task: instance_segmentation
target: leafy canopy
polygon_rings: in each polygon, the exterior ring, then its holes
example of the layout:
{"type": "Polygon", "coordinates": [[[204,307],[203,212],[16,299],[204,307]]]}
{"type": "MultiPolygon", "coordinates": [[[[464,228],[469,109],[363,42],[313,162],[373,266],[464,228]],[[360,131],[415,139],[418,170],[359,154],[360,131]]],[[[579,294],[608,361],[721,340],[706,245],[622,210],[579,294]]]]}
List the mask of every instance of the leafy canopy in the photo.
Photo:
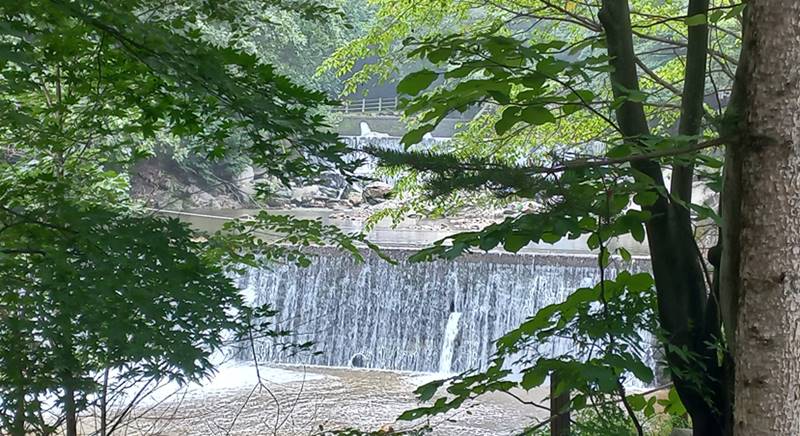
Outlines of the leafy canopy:
{"type": "MultiPolygon", "coordinates": [[[[268,26],[254,1],[202,2],[189,1],[47,0],[0,4],[0,142],[4,143],[0,163],[0,309],[5,320],[0,329],[0,420],[11,435],[52,434],[64,422],[67,434],[75,434],[76,415],[90,407],[107,407],[135,382],[198,381],[214,372],[210,356],[225,343],[255,336],[286,334],[268,322],[272,308],[247,306],[228,275],[241,264],[280,260],[308,264],[302,246],[329,243],[355,251],[351,237],[318,222],[260,215],[254,221],[233,223],[217,234],[203,234],[176,220],[150,215],[128,196],[128,170],[163,138],[180,138],[192,146],[192,152],[208,159],[220,159],[237,146],[256,164],[285,182],[330,169],[349,175],[357,163],[344,159],[348,150],[324,122],[320,107],[331,103],[323,93],[306,89],[283,76],[243,44],[243,32],[256,26],[268,26]],[[297,246],[289,249],[272,244],[263,232],[278,232],[297,246]],[[47,415],[53,401],[57,402],[56,416],[47,415]]],[[[274,1],[268,7],[298,14],[306,20],[320,20],[335,11],[316,3],[274,1]]]]}

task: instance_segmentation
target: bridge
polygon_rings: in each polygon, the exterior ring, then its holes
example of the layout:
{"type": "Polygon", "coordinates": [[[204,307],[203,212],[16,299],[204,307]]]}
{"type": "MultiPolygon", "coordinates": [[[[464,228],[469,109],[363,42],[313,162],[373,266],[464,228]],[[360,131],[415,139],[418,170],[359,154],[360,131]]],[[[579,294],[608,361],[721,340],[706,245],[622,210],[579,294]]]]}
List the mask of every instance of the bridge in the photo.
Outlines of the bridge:
{"type": "MultiPolygon", "coordinates": [[[[397,95],[369,98],[353,98],[345,99],[341,105],[334,108],[333,112],[342,116],[336,129],[341,136],[351,137],[367,136],[364,133],[375,133],[381,136],[402,137],[407,129],[402,117],[401,101],[397,95]],[[368,125],[368,129],[364,130],[364,124],[368,125]]],[[[463,113],[455,112],[450,114],[441,121],[431,134],[435,138],[451,138],[458,129],[460,124],[472,119],[480,113],[480,108],[474,107],[463,113]]]]}

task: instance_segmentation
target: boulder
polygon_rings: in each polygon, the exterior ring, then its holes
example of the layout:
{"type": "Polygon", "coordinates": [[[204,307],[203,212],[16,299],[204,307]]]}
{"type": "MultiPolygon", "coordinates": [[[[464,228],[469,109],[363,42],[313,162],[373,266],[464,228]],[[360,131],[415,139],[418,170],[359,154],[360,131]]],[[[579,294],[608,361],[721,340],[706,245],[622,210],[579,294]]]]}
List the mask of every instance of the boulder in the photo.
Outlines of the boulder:
{"type": "Polygon", "coordinates": [[[386,200],[391,196],[392,186],[383,182],[376,181],[365,186],[362,193],[362,197],[365,202],[372,205],[380,203],[386,200]]]}
{"type": "Polygon", "coordinates": [[[340,191],[347,188],[348,183],[346,179],[342,175],[337,172],[331,171],[326,171],[321,174],[314,179],[314,184],[333,189],[340,191]]]}
{"type": "Polygon", "coordinates": [[[297,204],[304,207],[323,207],[327,201],[338,199],[339,192],[335,189],[317,185],[310,185],[308,186],[296,187],[292,189],[292,193],[291,198],[293,203],[297,204]]]}
{"type": "Polygon", "coordinates": [[[333,210],[339,211],[342,210],[346,210],[350,208],[350,203],[345,200],[328,200],[325,204],[326,208],[333,210]]]}
{"type": "Polygon", "coordinates": [[[354,206],[358,206],[362,204],[363,200],[362,194],[363,193],[359,192],[352,191],[348,193],[346,198],[350,205],[354,206]]]}
{"type": "Polygon", "coordinates": [[[273,176],[268,176],[258,180],[257,183],[260,189],[266,192],[268,198],[278,198],[287,199],[287,201],[292,198],[292,189],[283,184],[279,179],[273,176]]]}
{"type": "Polygon", "coordinates": [[[288,207],[291,203],[291,199],[286,197],[278,196],[270,196],[266,198],[265,202],[268,207],[275,208],[284,208],[288,207]]]}
{"type": "Polygon", "coordinates": [[[367,360],[365,355],[361,353],[358,353],[351,357],[351,366],[355,368],[361,368],[365,367],[367,362],[365,361],[367,360]]]}
{"type": "Polygon", "coordinates": [[[183,204],[184,208],[209,209],[214,209],[219,208],[214,196],[195,185],[188,185],[185,189],[187,196],[184,200],[183,204]]]}

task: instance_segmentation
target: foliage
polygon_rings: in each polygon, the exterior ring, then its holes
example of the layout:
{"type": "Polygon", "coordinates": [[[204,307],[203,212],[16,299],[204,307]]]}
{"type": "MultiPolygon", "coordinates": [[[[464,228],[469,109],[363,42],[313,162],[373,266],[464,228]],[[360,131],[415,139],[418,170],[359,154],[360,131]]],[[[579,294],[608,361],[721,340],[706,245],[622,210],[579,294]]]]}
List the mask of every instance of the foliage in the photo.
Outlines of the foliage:
{"type": "MultiPolygon", "coordinates": [[[[693,419],[698,434],[722,434],[730,424],[729,363],[718,304],[728,296],[720,287],[719,256],[709,264],[694,239],[693,226],[703,222],[718,226],[723,223],[713,204],[693,204],[692,187],[699,183],[718,194],[722,187],[720,146],[734,142],[737,108],[722,112],[742,89],[735,86],[736,54],[741,44],[743,4],[725,1],[631,2],[596,1],[555,3],[550,1],[500,2],[479,6],[459,0],[424,2],[411,14],[396,14],[409,3],[399,0],[384,0],[378,16],[395,12],[396,20],[345,48],[328,63],[334,67],[348,67],[341,53],[366,55],[395,52],[386,62],[352,75],[355,81],[371,75],[382,77],[403,62],[419,66],[397,85],[411,128],[403,139],[407,151],[370,150],[396,173],[407,172],[401,185],[411,193],[410,206],[425,209],[425,202],[457,195],[491,194],[503,200],[527,199],[536,204],[534,210],[475,231],[456,234],[415,255],[415,260],[451,259],[471,250],[501,247],[514,253],[530,243],[554,243],[564,238],[585,238],[590,249],[597,250],[600,271],[608,265],[618,237],[648,243],[653,263],[655,291],[650,297],[676,390],[693,419]],[[422,151],[413,147],[449,113],[479,106],[482,113],[442,149],[422,151]],[[671,171],[672,182],[665,182],[665,172],[671,171]]],[[[560,309],[549,307],[498,341],[496,359],[486,372],[458,376],[434,405],[406,412],[404,419],[438,413],[458,407],[467,399],[483,393],[518,386],[510,379],[509,350],[526,353],[543,337],[536,327],[596,340],[592,330],[563,330],[573,318],[551,325],[544,322],[560,309]]],[[[647,379],[644,369],[619,361],[611,344],[620,344],[615,331],[602,348],[599,368],[583,356],[513,362],[532,387],[541,383],[549,370],[568,370],[580,409],[591,393],[616,395],[625,404],[639,434],[643,432],[624,393],[611,390],[624,369],[647,379]]],[[[571,306],[596,292],[580,289],[565,301],[567,313],[591,325],[597,321],[590,311],[571,306]]],[[[616,314],[625,320],[642,310],[634,300],[619,302],[616,314]]],[[[432,399],[438,385],[419,389],[420,399],[432,399]]],[[[623,290],[625,285],[602,279],[599,285],[623,290]]],[[[624,248],[617,254],[631,258],[624,248]]]]}
{"type": "Polygon", "coordinates": [[[361,36],[369,26],[373,13],[372,7],[365,0],[338,0],[328,6],[337,9],[337,14],[328,16],[321,20],[310,20],[296,13],[272,9],[262,12],[274,25],[257,27],[254,32],[248,32],[252,46],[255,52],[264,62],[275,65],[279,72],[308,87],[321,90],[333,96],[341,94],[343,90],[342,81],[333,73],[317,73],[317,67],[338,48],[361,36]]]}
{"type": "Polygon", "coordinates": [[[354,244],[360,243],[372,250],[389,263],[396,263],[393,259],[382,252],[379,247],[367,240],[363,233],[346,234],[334,226],[324,225],[320,219],[312,220],[295,218],[289,215],[274,215],[262,210],[253,218],[228,221],[220,231],[210,237],[206,249],[206,256],[234,265],[265,266],[278,261],[288,261],[304,267],[310,266],[311,257],[304,249],[311,246],[333,246],[349,253],[359,262],[364,260],[359,247],[354,244]]]}
{"type": "MultiPolygon", "coordinates": [[[[276,72],[287,77],[293,82],[324,93],[328,96],[338,96],[343,87],[342,81],[331,72],[316,74],[316,68],[338,47],[344,45],[362,34],[372,16],[371,7],[364,1],[341,1],[327,2],[321,10],[316,11],[295,7],[287,8],[285,4],[255,0],[241,1],[241,10],[234,21],[203,20],[201,26],[204,35],[216,44],[233,47],[255,57],[259,63],[273,66],[276,72]]],[[[157,133],[152,152],[162,161],[173,162],[183,170],[213,186],[221,186],[235,196],[241,196],[240,191],[223,182],[235,181],[244,165],[253,164],[246,150],[240,146],[248,141],[244,134],[235,135],[226,142],[225,157],[211,161],[192,152],[203,144],[189,138],[157,133]]],[[[335,123],[327,105],[316,109],[331,123],[335,123]]],[[[251,198],[242,198],[251,203],[251,198]]]]}
{"type": "MultiPolygon", "coordinates": [[[[586,408],[577,413],[575,417],[575,423],[570,429],[570,434],[577,436],[634,436],[636,432],[625,413],[617,404],[604,404],[599,406],[586,408]]],[[[544,436],[548,433],[543,430],[536,434],[544,436]]]]}
{"type": "MultiPolygon", "coordinates": [[[[535,163],[593,155],[609,150],[603,144],[618,134],[608,122],[614,103],[603,59],[605,49],[601,26],[596,17],[600,2],[575,3],[567,10],[549,2],[501,2],[475,9],[467,2],[416,2],[415,12],[403,13],[406,3],[395,0],[380,1],[379,17],[387,15],[387,22],[337,53],[326,65],[348,66],[347,59],[383,55],[386,50],[392,53],[353,75],[351,80],[365,80],[373,76],[382,77],[406,64],[417,64],[422,60],[428,75],[435,73],[445,80],[427,96],[418,96],[406,111],[414,128],[406,138],[409,142],[429,130],[443,112],[462,109],[469,104],[482,104],[488,109],[462,129],[442,151],[460,158],[488,158],[504,164],[535,163]],[[520,110],[532,105],[528,117],[538,112],[549,119],[544,110],[554,113],[555,120],[544,124],[523,122],[520,110]],[[552,79],[543,75],[551,65],[556,74],[552,79]],[[594,68],[581,69],[581,63],[596,63],[594,68]],[[501,86],[494,96],[488,93],[492,86],[501,86]],[[533,89],[519,83],[524,77],[533,89]],[[430,98],[431,107],[421,104],[430,98]],[[515,85],[506,87],[506,80],[515,85]]],[[[668,18],[681,15],[685,2],[668,2],[660,6],[648,1],[635,1],[633,15],[639,59],[648,68],[641,78],[642,90],[634,99],[641,99],[654,133],[662,134],[674,127],[679,115],[686,29],[679,19],[668,18]]],[[[723,5],[713,13],[712,32],[714,49],[709,61],[720,68],[711,70],[707,87],[709,104],[717,106],[729,93],[736,61],[730,55],[738,49],[740,25],[736,19],[742,8],[723,5]]],[[[415,187],[426,184],[428,173],[404,172],[410,206],[423,213],[430,208],[426,194],[415,187]]],[[[715,114],[707,110],[708,128],[715,129],[717,110],[715,114]]],[[[462,203],[487,200],[479,190],[462,203]]]]}
{"type": "Polygon", "coordinates": [[[232,22],[247,15],[249,1],[235,1],[216,6],[179,2],[165,9],[144,1],[99,1],[85,2],[25,2],[5,6],[2,56],[4,144],[13,148],[51,147],[60,142],[64,154],[106,146],[127,151],[127,158],[145,153],[140,144],[160,131],[195,140],[197,150],[214,159],[225,155],[227,140],[235,135],[254,162],[285,181],[291,175],[306,176],[328,166],[352,167],[341,159],[347,148],[329,132],[314,107],[330,103],[325,95],[299,86],[275,72],[273,67],[235,48],[235,40],[226,45],[214,44],[203,31],[204,22],[232,22]],[[33,128],[41,120],[47,121],[39,128],[33,128]]]}
{"type": "MultiPolygon", "coordinates": [[[[15,430],[23,412],[27,428],[46,435],[50,424],[41,415],[43,402],[50,396],[57,396],[66,408],[70,390],[84,393],[76,401],[87,402],[87,395],[98,391],[95,373],[110,368],[119,380],[143,378],[176,380],[180,383],[194,382],[212,373],[209,355],[220,347],[226,331],[246,330],[254,309],[245,306],[238,291],[219,267],[203,258],[202,248],[187,225],[174,219],[131,215],[119,209],[108,209],[105,198],[92,198],[66,184],[35,174],[4,171],[1,179],[3,207],[0,216],[0,259],[2,274],[0,296],[6,321],[0,330],[0,366],[4,428],[15,430]]],[[[96,188],[107,181],[100,178],[83,177],[96,188]]]]}
{"type": "MultiPolygon", "coordinates": [[[[103,375],[113,377],[121,390],[143,380],[146,386],[160,381],[195,382],[213,373],[211,354],[226,342],[261,335],[284,336],[269,323],[273,308],[247,306],[227,274],[241,262],[277,260],[308,263],[301,248],[272,247],[264,231],[286,233],[281,241],[304,245],[333,242],[354,252],[349,236],[318,222],[259,215],[256,222],[236,223],[213,235],[199,233],[177,220],[149,215],[129,198],[127,170],[138,160],[149,155],[160,138],[182,138],[190,152],[208,159],[223,159],[234,146],[278,179],[310,177],[322,170],[333,169],[348,175],[356,163],[343,159],[348,150],[324,124],[319,107],[331,103],[324,94],[298,86],[240,45],[241,23],[256,24],[257,2],[247,0],[222,2],[81,1],[4,2],[0,7],[0,136],[5,151],[0,166],[0,308],[5,320],[0,329],[0,420],[9,434],[50,434],[63,424],[67,435],[76,435],[76,416],[92,404],[106,410],[109,398],[103,375]],[[232,32],[225,40],[215,39],[217,25],[232,32]]],[[[297,14],[305,20],[317,20],[336,11],[317,3],[273,1],[267,6],[297,14]]]]}
{"type": "MultiPolygon", "coordinates": [[[[653,381],[653,372],[643,361],[645,354],[641,333],[653,329],[654,301],[651,277],[646,273],[632,275],[623,271],[613,280],[604,280],[592,288],[583,288],[576,291],[563,302],[545,307],[518,327],[496,341],[497,350],[487,370],[483,372],[467,372],[447,380],[447,397],[440,397],[432,405],[404,412],[399,419],[409,420],[444,413],[459,407],[466,401],[488,392],[509,390],[513,388],[531,390],[544,384],[553,371],[561,377],[555,393],[572,392],[570,408],[580,410],[603,398],[620,394],[624,395],[623,382],[631,375],[645,383],[653,381]],[[566,345],[561,354],[553,355],[549,352],[558,341],[566,345]]],[[[439,380],[422,386],[415,391],[421,401],[429,401],[446,382],[439,380]]]]}

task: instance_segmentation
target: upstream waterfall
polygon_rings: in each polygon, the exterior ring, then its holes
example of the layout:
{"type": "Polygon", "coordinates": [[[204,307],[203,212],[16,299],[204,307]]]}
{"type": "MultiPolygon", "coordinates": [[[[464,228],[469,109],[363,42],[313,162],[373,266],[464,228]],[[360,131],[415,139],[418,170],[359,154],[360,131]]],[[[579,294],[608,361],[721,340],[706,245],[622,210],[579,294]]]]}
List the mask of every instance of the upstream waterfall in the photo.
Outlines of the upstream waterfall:
{"type": "MultiPolygon", "coordinates": [[[[280,341],[298,343],[313,341],[319,353],[296,353],[281,347],[269,339],[256,340],[254,347],[258,361],[339,366],[363,366],[373,368],[433,372],[458,372],[475,368],[484,368],[493,352],[493,341],[545,306],[562,300],[576,288],[594,285],[599,279],[596,256],[583,254],[470,254],[452,261],[410,263],[403,261],[412,251],[388,250],[389,254],[400,261],[398,265],[393,265],[368,252],[362,264],[350,255],[331,249],[319,248],[310,267],[302,268],[292,265],[276,265],[269,269],[250,269],[238,278],[239,286],[252,296],[256,304],[268,303],[280,311],[274,321],[279,328],[294,332],[280,341]]],[[[253,358],[249,345],[237,351],[237,358],[244,360],[253,358]]],[[[650,269],[647,260],[633,260],[633,270],[650,269]]],[[[556,352],[567,344],[557,344],[540,352],[556,352]]],[[[616,273],[611,266],[606,275],[612,276],[616,273]]]]}

